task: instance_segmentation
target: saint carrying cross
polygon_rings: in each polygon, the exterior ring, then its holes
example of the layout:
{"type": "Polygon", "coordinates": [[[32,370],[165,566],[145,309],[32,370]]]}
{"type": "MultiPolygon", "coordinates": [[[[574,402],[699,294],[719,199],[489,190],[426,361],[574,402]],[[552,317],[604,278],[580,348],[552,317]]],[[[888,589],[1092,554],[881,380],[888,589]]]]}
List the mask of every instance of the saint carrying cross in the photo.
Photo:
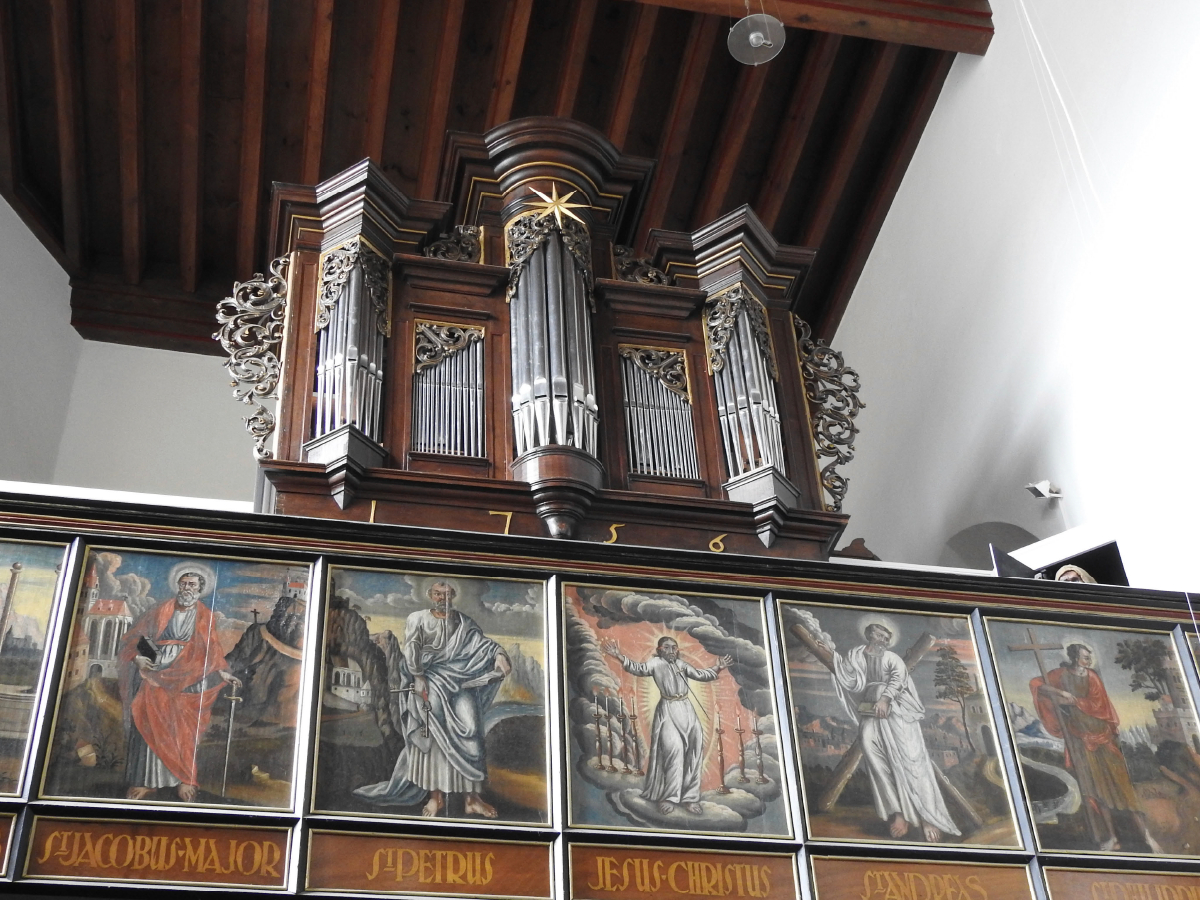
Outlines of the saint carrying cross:
{"type": "MultiPolygon", "coordinates": [[[[843,791],[862,761],[864,754],[861,738],[857,737],[836,766],[827,786],[817,800],[817,809],[822,812],[829,812],[835,807],[843,791]]],[[[933,764],[932,769],[940,787],[961,810],[976,828],[982,827],[984,823],[979,813],[937,766],[933,764]]],[[[790,626],[790,631],[820,663],[833,673],[835,666],[832,651],[799,623],[790,626]]],[[[936,646],[938,640],[926,632],[912,645],[902,658],[906,667],[911,670],[936,646]]]]}

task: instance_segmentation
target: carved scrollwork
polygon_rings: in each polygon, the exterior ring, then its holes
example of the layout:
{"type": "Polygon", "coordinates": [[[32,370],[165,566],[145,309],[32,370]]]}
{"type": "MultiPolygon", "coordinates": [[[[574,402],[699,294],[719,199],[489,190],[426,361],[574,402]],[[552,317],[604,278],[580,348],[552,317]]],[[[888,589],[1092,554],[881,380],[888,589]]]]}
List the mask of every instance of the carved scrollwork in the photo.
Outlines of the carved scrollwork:
{"type": "Polygon", "coordinates": [[[848,479],[836,471],[836,467],[849,462],[854,456],[854,440],[859,430],[854,420],[865,404],[859,399],[860,377],[855,370],[845,365],[842,354],[829,347],[824,340],[812,340],[810,326],[797,316],[793,316],[801,366],[812,422],[812,438],[819,458],[833,458],[821,471],[822,486],[832,499],[832,503],[825,506],[832,511],[840,512],[848,487],[848,479]]]}
{"type": "Polygon", "coordinates": [[[745,312],[753,339],[762,354],[772,379],[779,380],[778,369],[765,312],[760,302],[744,287],[739,283],[709,298],[705,306],[704,321],[710,371],[715,373],[724,368],[726,353],[740,314],[745,312]]]}
{"type": "Polygon", "coordinates": [[[438,240],[432,242],[423,249],[423,256],[430,258],[478,263],[481,258],[481,228],[477,226],[457,225],[450,234],[442,233],[438,240]]]}
{"type": "Polygon", "coordinates": [[[271,262],[269,278],[258,272],[247,282],[234,284],[232,294],[218,302],[216,317],[221,329],[212,336],[230,356],[224,365],[232,377],[233,397],[252,408],[251,414],[243,418],[247,429],[254,439],[254,453],[259,460],[271,458],[266,442],[276,426],[275,416],[259,401],[273,397],[282,371],[278,353],[283,335],[287,298],[287,273],[289,262],[285,255],[271,262]]]}
{"type": "Polygon", "coordinates": [[[507,227],[506,236],[510,274],[507,296],[509,303],[517,292],[518,286],[529,259],[555,233],[560,235],[584,281],[590,308],[595,312],[590,236],[584,225],[570,218],[564,218],[561,227],[554,217],[536,211],[521,215],[507,227]]]}
{"type": "Polygon", "coordinates": [[[417,321],[416,326],[415,353],[415,372],[436,366],[445,359],[455,355],[472,344],[483,340],[484,330],[480,327],[417,321]]]}
{"type": "Polygon", "coordinates": [[[618,352],[621,357],[631,360],[637,367],[658,380],[668,389],[690,403],[691,401],[684,356],[684,352],[626,345],[619,345],[618,352]]]}
{"type": "Polygon", "coordinates": [[[643,284],[670,285],[673,279],[665,273],[653,266],[650,259],[642,257],[636,257],[633,248],[617,245],[613,245],[613,258],[616,275],[619,280],[643,284]]]}
{"type": "Polygon", "coordinates": [[[361,265],[363,274],[363,286],[372,309],[376,312],[376,327],[380,334],[390,338],[391,326],[388,300],[390,291],[390,262],[357,238],[323,255],[321,287],[314,330],[318,332],[329,325],[333,311],[343,294],[351,272],[357,265],[361,265]]]}

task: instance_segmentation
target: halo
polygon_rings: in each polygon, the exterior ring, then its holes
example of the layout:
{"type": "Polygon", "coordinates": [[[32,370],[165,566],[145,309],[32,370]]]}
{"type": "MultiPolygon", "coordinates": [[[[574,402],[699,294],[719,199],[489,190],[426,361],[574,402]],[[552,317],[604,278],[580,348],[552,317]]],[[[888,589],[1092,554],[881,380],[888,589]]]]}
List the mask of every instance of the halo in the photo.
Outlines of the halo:
{"type": "Polygon", "coordinates": [[[179,578],[186,572],[196,572],[202,575],[205,581],[204,586],[199,595],[200,599],[208,596],[214,591],[217,581],[216,573],[212,566],[203,562],[192,560],[185,560],[172,567],[169,576],[168,589],[173,597],[179,578]]]}
{"type": "Polygon", "coordinates": [[[1079,644],[1085,647],[1091,652],[1093,659],[1094,667],[1098,667],[1100,662],[1099,655],[1093,642],[1077,635],[1073,636],[1068,635],[1064,637],[1061,643],[1062,651],[1065,659],[1068,646],[1072,644],[1079,644]]]}
{"type": "Polygon", "coordinates": [[[436,575],[423,577],[418,581],[414,591],[414,599],[421,604],[430,604],[429,592],[434,584],[446,583],[455,589],[455,596],[452,602],[457,606],[464,597],[463,587],[457,578],[436,575]]]}
{"type": "Polygon", "coordinates": [[[900,629],[890,617],[876,613],[870,613],[860,616],[857,622],[857,635],[864,638],[866,628],[872,624],[877,624],[882,626],[890,632],[891,636],[887,646],[889,648],[893,647],[898,641],[900,634],[900,629]]]}

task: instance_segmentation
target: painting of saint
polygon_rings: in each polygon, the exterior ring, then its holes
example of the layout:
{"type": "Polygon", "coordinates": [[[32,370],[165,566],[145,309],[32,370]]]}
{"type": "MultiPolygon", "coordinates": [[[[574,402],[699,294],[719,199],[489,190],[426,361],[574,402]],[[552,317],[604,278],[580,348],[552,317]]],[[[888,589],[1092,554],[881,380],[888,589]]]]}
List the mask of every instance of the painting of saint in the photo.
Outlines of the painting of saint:
{"type": "Polygon", "coordinates": [[[1008,725],[1013,736],[1039,845],[1044,849],[1146,855],[1192,855],[1200,842],[1200,726],[1171,633],[985,618],[1004,699],[1008,725]]]}
{"type": "Polygon", "coordinates": [[[48,628],[65,549],[64,545],[0,541],[0,796],[19,793],[38,691],[42,679],[48,628]]]}
{"type": "Polygon", "coordinates": [[[93,549],[88,554],[72,621],[42,796],[290,809],[308,604],[309,567],[266,562],[93,549]]]}
{"type": "Polygon", "coordinates": [[[960,615],[936,615],[787,602],[780,603],[793,729],[798,746],[810,838],[1007,847],[1020,846],[969,619],[960,615]]]}
{"type": "Polygon", "coordinates": [[[761,600],[573,585],[564,586],[564,642],[569,763],[570,825],[587,827],[791,837],[780,763],[770,657],[765,641],[764,611],[761,600]]]}
{"type": "Polygon", "coordinates": [[[317,763],[313,808],[322,812],[518,823],[548,822],[544,586],[538,582],[334,568],[331,573],[317,763]]]}

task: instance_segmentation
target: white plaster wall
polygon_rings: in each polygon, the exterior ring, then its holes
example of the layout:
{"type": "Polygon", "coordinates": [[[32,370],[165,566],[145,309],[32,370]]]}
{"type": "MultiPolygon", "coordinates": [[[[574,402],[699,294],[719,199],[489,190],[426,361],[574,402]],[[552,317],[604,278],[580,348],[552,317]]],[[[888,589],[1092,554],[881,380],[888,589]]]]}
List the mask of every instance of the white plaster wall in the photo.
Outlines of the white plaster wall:
{"type": "Polygon", "coordinates": [[[75,376],[76,362],[83,342],[69,324],[69,284],[66,274],[5,201],[0,200],[0,479],[40,482],[51,480],[65,413],[75,376]]]}
{"type": "Polygon", "coordinates": [[[862,375],[866,404],[846,509],[852,516],[848,536],[861,536],[883,559],[919,563],[946,561],[946,541],[961,530],[985,522],[1008,522],[1043,537],[1083,523],[1107,529],[1118,539],[1133,585],[1200,590],[1200,475],[1196,449],[1200,439],[1200,301],[1196,271],[1199,207],[1200,5],[1191,0],[1163,0],[1137,5],[1137,16],[1123,0],[993,0],[997,36],[986,56],[958,58],[833,344],[862,375]],[[1045,477],[1058,483],[1067,496],[1053,506],[1033,499],[1022,486],[1045,477]]]}
{"type": "Polygon", "coordinates": [[[252,501],[256,464],[252,456],[252,441],[240,421],[245,409],[232,398],[227,374],[220,358],[90,341],[84,341],[52,478],[56,484],[228,500],[252,501]]]}

